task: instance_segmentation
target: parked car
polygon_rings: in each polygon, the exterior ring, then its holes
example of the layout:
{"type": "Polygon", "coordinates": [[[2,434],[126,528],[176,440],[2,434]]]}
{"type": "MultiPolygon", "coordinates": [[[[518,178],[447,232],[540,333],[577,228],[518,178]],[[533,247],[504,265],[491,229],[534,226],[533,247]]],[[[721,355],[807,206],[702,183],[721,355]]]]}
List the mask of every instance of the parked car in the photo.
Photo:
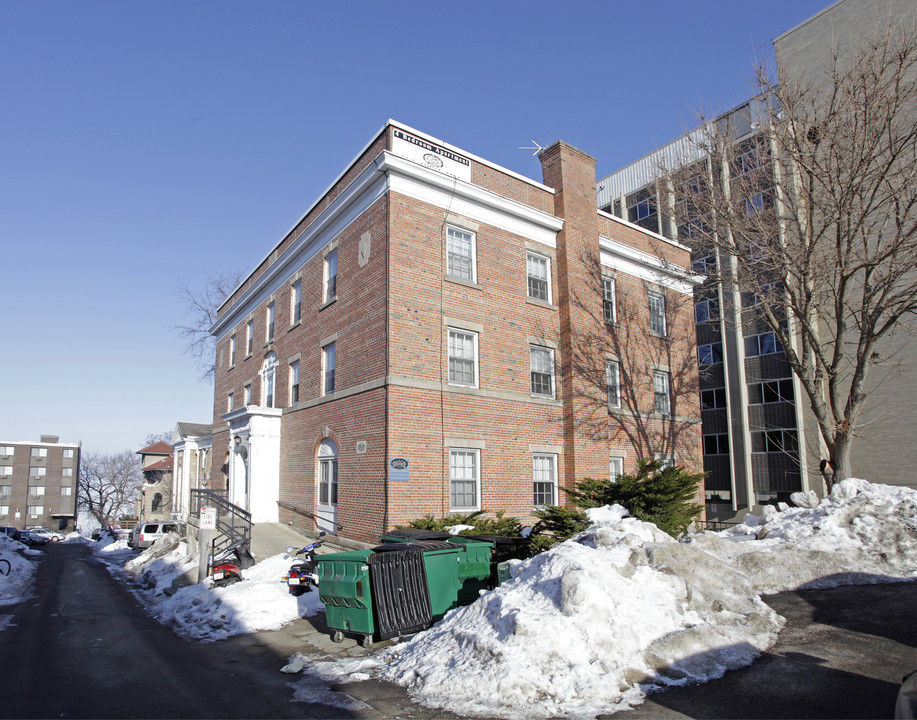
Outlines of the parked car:
{"type": "Polygon", "coordinates": [[[51,540],[43,535],[29,530],[24,530],[20,532],[20,542],[31,546],[48,544],[51,540]]]}
{"type": "Polygon", "coordinates": [[[129,547],[137,549],[144,549],[149,547],[156,541],[170,532],[177,532],[178,528],[178,524],[171,522],[150,522],[138,524],[131,533],[128,539],[128,543],[129,547]]]}
{"type": "Polygon", "coordinates": [[[19,540],[21,533],[17,528],[5,526],[0,526],[0,532],[10,537],[15,540],[19,540]]]}
{"type": "Polygon", "coordinates": [[[28,531],[33,534],[43,537],[47,540],[53,542],[58,542],[64,540],[64,535],[45,528],[29,528],[28,531]]]}

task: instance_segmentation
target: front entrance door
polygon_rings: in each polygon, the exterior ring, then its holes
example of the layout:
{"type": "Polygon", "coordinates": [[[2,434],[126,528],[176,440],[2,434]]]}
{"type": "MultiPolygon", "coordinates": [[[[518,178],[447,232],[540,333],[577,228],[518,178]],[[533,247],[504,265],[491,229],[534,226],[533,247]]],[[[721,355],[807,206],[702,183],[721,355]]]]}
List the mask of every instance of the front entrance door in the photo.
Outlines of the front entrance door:
{"type": "Polygon", "coordinates": [[[333,534],[337,533],[338,478],[337,473],[337,458],[336,445],[333,440],[327,439],[321,445],[318,455],[318,492],[317,521],[318,529],[333,534]]]}

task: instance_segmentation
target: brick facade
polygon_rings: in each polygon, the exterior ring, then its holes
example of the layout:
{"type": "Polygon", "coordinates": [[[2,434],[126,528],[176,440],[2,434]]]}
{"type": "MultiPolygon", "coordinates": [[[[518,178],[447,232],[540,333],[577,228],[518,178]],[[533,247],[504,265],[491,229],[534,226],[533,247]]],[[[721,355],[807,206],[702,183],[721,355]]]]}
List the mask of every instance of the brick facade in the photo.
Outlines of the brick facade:
{"type": "Polygon", "coordinates": [[[330,439],[336,448],[338,500],[335,519],[340,535],[372,543],[383,530],[428,513],[439,517],[453,510],[453,503],[532,519],[534,462],[562,488],[585,476],[608,477],[610,455],[624,457],[626,471],[641,457],[659,452],[696,471],[701,467],[699,411],[690,288],[682,273],[689,265],[688,249],[596,211],[594,159],[561,142],[542,152],[543,186],[391,121],[224,305],[216,324],[217,362],[214,402],[214,487],[224,482],[220,466],[227,456],[230,485],[245,476],[251,494],[270,484],[257,473],[265,448],[249,430],[263,402],[265,358],[276,357],[274,407],[279,409],[279,519],[311,531],[319,505],[319,448],[330,439]],[[622,408],[609,410],[604,384],[606,358],[615,357],[622,368],[622,408]],[[621,321],[613,328],[603,321],[602,277],[615,276],[621,321]],[[647,288],[665,297],[666,337],[650,336],[647,288]],[[654,413],[653,372],[664,370],[671,378],[671,412],[654,413]],[[548,271],[547,298],[529,296],[528,263],[548,271]],[[450,265],[449,249],[455,236],[472,249],[464,274],[450,265]],[[323,392],[323,350],[334,343],[334,392],[323,392]],[[541,373],[538,395],[532,393],[532,352],[539,362],[553,355],[553,374],[541,373]],[[324,289],[329,253],[336,253],[336,295],[329,302],[324,289]],[[408,459],[407,479],[389,479],[390,458],[408,459]],[[476,483],[450,484],[450,456],[476,483]],[[450,376],[450,334],[465,355],[452,358],[467,374],[450,376]],[[293,362],[299,362],[299,397],[292,402],[290,381],[293,362]],[[301,317],[295,322],[291,301],[296,283],[301,283],[301,317]],[[268,338],[268,306],[274,304],[274,335],[268,338]],[[246,353],[247,322],[253,327],[252,353],[246,353]],[[249,447],[243,466],[235,449],[249,447]]]}

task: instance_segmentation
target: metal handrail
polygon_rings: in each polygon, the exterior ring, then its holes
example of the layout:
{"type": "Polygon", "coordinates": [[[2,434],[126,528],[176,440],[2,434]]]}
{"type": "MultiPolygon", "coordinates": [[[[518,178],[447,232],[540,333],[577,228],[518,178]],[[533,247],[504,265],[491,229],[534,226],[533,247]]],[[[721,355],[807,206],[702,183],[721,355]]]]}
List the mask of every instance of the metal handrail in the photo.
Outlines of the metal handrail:
{"type": "Polygon", "coordinates": [[[250,548],[251,538],[251,513],[235,505],[227,500],[225,491],[219,491],[200,489],[192,489],[190,501],[190,515],[199,518],[201,507],[213,507],[217,509],[216,529],[227,538],[225,546],[238,544],[250,548]]]}

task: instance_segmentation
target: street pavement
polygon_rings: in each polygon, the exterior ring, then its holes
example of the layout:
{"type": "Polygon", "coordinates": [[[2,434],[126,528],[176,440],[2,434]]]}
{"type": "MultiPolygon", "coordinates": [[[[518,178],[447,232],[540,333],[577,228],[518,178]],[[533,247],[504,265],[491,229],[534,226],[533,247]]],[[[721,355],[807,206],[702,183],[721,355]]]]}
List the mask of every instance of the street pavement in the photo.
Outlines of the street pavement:
{"type": "MultiPolygon", "coordinates": [[[[367,652],[352,639],[334,644],[321,616],[297,621],[277,631],[261,632],[206,644],[184,641],[150,617],[123,585],[82,544],[49,545],[39,566],[34,597],[14,607],[0,608],[0,615],[12,615],[10,625],[0,632],[0,718],[211,718],[415,718],[419,720],[453,720],[447,709],[429,709],[412,702],[403,688],[377,681],[346,682],[332,688],[363,703],[349,710],[324,702],[294,701],[290,684],[299,678],[278,671],[296,651],[316,660],[378,652],[384,643],[367,652]]],[[[896,583],[783,593],[765,599],[788,621],[776,645],[751,666],[709,683],[678,688],[650,695],[640,707],[613,715],[618,720],[655,718],[891,718],[901,676],[917,668],[917,583],[896,583]]]]}

